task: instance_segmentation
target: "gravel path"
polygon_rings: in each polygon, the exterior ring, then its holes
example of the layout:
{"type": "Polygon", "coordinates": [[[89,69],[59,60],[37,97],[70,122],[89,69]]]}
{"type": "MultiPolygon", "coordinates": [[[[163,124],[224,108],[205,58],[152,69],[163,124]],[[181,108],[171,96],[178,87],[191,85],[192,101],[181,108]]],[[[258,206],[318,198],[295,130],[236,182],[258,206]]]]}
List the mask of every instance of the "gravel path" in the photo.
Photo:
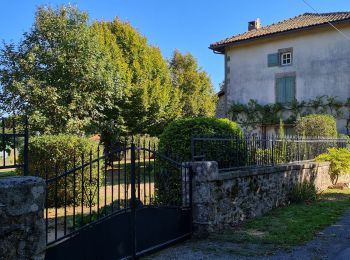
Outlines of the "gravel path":
{"type": "Polygon", "coordinates": [[[319,232],[315,238],[304,245],[295,247],[289,251],[279,251],[272,253],[272,249],[265,246],[246,243],[232,243],[209,240],[188,241],[184,243],[162,251],[149,257],[149,259],[224,259],[255,259],[274,260],[281,259],[285,260],[292,259],[296,259],[300,260],[307,259],[319,259],[350,260],[350,210],[348,210],[344,216],[335,224],[328,227],[321,232],[319,232]]]}

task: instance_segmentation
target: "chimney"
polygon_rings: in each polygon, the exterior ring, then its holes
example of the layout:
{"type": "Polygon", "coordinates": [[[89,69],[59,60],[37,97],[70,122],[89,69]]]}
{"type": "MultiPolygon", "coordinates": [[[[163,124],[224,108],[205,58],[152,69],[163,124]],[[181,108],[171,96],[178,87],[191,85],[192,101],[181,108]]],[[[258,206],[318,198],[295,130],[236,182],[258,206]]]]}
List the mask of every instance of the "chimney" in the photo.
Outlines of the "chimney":
{"type": "Polygon", "coordinates": [[[257,18],[256,20],[248,22],[248,31],[254,30],[256,29],[260,29],[261,27],[261,23],[260,18],[257,18]]]}

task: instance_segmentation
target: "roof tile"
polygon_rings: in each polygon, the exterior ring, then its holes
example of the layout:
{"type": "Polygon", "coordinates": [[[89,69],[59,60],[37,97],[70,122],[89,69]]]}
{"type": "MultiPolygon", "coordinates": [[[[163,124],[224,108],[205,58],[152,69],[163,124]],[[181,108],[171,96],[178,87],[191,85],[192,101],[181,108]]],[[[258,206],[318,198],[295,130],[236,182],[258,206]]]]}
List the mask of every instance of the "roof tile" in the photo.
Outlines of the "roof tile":
{"type": "Polygon", "coordinates": [[[265,36],[293,30],[307,28],[318,25],[326,24],[330,22],[337,22],[345,20],[350,20],[350,12],[337,12],[333,13],[305,13],[301,15],[276,23],[257,29],[245,32],[241,34],[236,35],[211,44],[209,48],[213,49],[213,50],[222,48],[222,47],[232,43],[243,41],[255,38],[259,38],[265,36]]]}

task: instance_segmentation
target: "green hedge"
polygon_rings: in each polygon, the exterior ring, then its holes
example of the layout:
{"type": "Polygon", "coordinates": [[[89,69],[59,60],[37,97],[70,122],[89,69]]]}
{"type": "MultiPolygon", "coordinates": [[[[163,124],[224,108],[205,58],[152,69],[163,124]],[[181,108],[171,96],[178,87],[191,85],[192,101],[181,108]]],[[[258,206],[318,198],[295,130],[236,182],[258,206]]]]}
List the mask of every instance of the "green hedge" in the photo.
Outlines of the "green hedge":
{"type": "MultiPolygon", "coordinates": [[[[171,123],[165,128],[164,132],[160,135],[159,146],[159,151],[165,153],[169,153],[173,156],[181,158],[184,161],[191,161],[191,141],[192,137],[198,137],[213,136],[217,137],[224,136],[222,137],[235,136],[241,136],[243,133],[241,129],[236,122],[231,121],[227,119],[223,119],[200,117],[202,118],[192,118],[176,120],[171,123]]],[[[213,147],[207,147],[210,148],[215,148],[213,147]]]]}
{"type": "MultiPolygon", "coordinates": [[[[97,156],[98,143],[85,138],[73,135],[62,135],[45,135],[30,138],[28,147],[29,171],[29,175],[38,175],[44,178],[48,175],[48,179],[56,176],[56,167],[59,176],[64,173],[65,163],[68,170],[72,169],[74,164],[74,156],[76,159],[76,166],[82,166],[82,155],[84,155],[84,163],[88,162],[91,150],[94,160],[97,156]]],[[[97,182],[97,162],[92,164],[92,180],[90,184],[90,166],[85,167],[83,174],[81,170],[77,171],[75,175],[75,189],[76,199],[74,202],[74,181],[73,174],[67,175],[67,180],[66,200],[68,205],[72,205],[75,201],[75,205],[80,205],[82,197],[82,184],[84,188],[84,204],[89,204],[89,200],[96,201],[96,192],[93,192],[93,196],[91,199],[88,192],[96,190],[97,182]],[[83,175],[83,184],[82,181],[82,176],[83,175]]],[[[64,178],[60,178],[57,184],[57,206],[62,206],[64,203],[65,190],[64,189],[64,178]]],[[[55,181],[48,186],[48,206],[51,207],[55,205],[55,181]]],[[[19,157],[23,159],[23,149],[19,157]]],[[[101,171],[104,163],[100,162],[101,171]]],[[[102,171],[99,177],[102,178],[102,171]]]]}
{"type": "Polygon", "coordinates": [[[301,136],[312,137],[329,137],[336,138],[337,136],[336,120],[333,116],[329,115],[313,114],[311,114],[301,118],[297,121],[296,128],[296,133],[301,136]]]}
{"type": "MultiPolygon", "coordinates": [[[[191,161],[191,141],[192,137],[197,137],[212,136],[239,137],[243,134],[237,123],[231,121],[227,119],[207,118],[192,118],[176,120],[168,125],[160,136],[159,145],[159,149],[160,153],[165,154],[179,162],[191,161]]],[[[164,160],[157,166],[162,168],[161,173],[155,184],[157,193],[156,199],[158,204],[172,204],[177,205],[181,203],[181,176],[180,171],[175,168],[164,160]]],[[[221,160],[223,155],[227,156],[228,150],[224,147],[216,142],[206,142],[204,147],[205,151],[208,156],[206,159],[215,160],[221,160]]],[[[243,154],[244,149],[235,152],[241,153],[239,158],[247,158],[243,154]]]]}

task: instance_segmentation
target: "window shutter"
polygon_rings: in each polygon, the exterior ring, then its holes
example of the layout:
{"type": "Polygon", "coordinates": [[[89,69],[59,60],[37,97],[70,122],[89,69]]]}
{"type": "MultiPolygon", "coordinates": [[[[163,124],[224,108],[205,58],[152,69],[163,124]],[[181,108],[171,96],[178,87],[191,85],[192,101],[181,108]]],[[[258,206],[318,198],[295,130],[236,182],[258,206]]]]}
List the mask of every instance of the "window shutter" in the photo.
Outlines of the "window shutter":
{"type": "Polygon", "coordinates": [[[286,77],[285,80],[286,98],[285,102],[292,102],[295,98],[295,77],[286,77]]]}
{"type": "Polygon", "coordinates": [[[279,64],[279,53],[275,53],[271,54],[268,54],[268,67],[278,66],[279,64]]]}
{"type": "Polygon", "coordinates": [[[285,82],[284,78],[277,78],[276,81],[276,102],[279,103],[284,103],[285,97],[285,86],[284,82],[285,82]]]}

